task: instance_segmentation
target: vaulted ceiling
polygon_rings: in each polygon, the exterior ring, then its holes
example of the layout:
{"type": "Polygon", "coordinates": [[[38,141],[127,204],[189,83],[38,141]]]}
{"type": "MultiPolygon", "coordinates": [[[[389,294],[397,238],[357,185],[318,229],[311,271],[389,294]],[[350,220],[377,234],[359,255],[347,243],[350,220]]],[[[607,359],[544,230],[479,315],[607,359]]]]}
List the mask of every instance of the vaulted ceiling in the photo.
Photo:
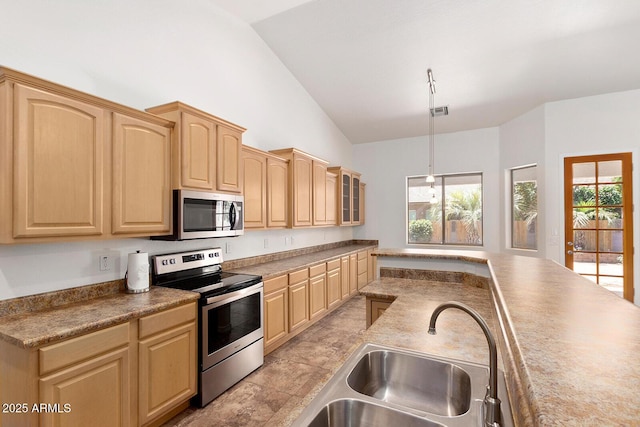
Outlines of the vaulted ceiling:
{"type": "Polygon", "coordinates": [[[436,83],[435,106],[449,106],[449,116],[435,118],[436,133],[441,133],[498,126],[546,102],[640,88],[640,0],[242,0],[209,0],[250,24],[353,144],[427,134],[428,89],[426,71],[431,67],[436,83]]]}

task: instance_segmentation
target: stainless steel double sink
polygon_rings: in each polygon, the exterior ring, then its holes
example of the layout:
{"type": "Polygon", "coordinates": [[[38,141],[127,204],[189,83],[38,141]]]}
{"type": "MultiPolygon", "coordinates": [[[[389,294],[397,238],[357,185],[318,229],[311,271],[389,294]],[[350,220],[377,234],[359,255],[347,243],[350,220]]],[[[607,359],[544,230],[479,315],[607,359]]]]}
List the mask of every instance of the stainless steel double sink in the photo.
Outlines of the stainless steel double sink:
{"type": "MultiPolygon", "coordinates": [[[[484,417],[483,400],[485,396],[489,379],[488,366],[438,357],[396,348],[386,347],[373,344],[365,344],[356,350],[296,420],[293,426],[330,427],[348,426],[436,427],[447,426],[451,427],[482,426],[484,417]]],[[[500,371],[498,385],[498,394],[502,404],[502,427],[513,427],[513,422],[503,376],[500,371]]]]}

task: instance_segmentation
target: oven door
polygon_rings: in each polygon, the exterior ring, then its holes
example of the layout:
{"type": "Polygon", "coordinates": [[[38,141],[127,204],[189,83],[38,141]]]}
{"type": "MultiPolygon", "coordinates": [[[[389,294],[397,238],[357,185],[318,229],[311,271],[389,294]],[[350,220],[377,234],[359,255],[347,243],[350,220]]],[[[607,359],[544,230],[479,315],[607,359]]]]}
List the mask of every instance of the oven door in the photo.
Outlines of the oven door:
{"type": "Polygon", "coordinates": [[[255,285],[230,293],[209,298],[201,309],[201,319],[202,323],[201,332],[201,356],[202,360],[201,367],[203,371],[259,339],[263,338],[263,283],[261,282],[255,285]]]}

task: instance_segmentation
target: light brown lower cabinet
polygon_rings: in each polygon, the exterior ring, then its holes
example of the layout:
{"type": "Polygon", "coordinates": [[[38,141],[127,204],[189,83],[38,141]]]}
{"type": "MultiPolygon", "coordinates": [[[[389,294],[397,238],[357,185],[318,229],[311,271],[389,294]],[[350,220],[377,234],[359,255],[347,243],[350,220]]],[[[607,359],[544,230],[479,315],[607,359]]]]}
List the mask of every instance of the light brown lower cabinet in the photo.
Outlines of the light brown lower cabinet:
{"type": "Polygon", "coordinates": [[[378,298],[374,298],[366,297],[366,327],[368,328],[384,313],[386,309],[390,306],[394,299],[391,298],[387,299],[378,298]]]}
{"type": "Polygon", "coordinates": [[[377,256],[372,255],[373,251],[373,249],[369,249],[368,251],[367,249],[368,264],[367,269],[367,275],[368,281],[369,283],[376,279],[377,273],[377,256]]]}
{"type": "Polygon", "coordinates": [[[358,279],[358,265],[357,254],[351,254],[349,257],[349,286],[350,294],[356,294],[358,290],[358,285],[357,287],[358,279]]]}
{"type": "Polygon", "coordinates": [[[139,320],[138,424],[144,425],[159,418],[196,394],[197,390],[197,340],[196,311],[194,305],[189,304],[144,317],[139,320]]]}
{"type": "Polygon", "coordinates": [[[327,283],[327,308],[330,309],[340,304],[342,297],[340,267],[341,259],[336,259],[326,263],[327,269],[326,277],[327,283]]]}
{"type": "Polygon", "coordinates": [[[309,322],[309,287],[308,270],[306,267],[305,269],[289,274],[289,331],[292,332],[302,327],[309,322]]]}
{"type": "MultiPolygon", "coordinates": [[[[130,426],[130,413],[131,355],[129,348],[129,324],[122,324],[93,333],[48,346],[39,349],[39,397],[34,403],[51,405],[60,411],[42,411],[39,417],[39,426],[77,426],[81,425],[102,426],[130,426]]],[[[19,425],[20,423],[7,422],[7,425],[19,425]]]]}
{"type": "Polygon", "coordinates": [[[359,290],[368,284],[368,260],[367,251],[361,251],[357,253],[357,289],[359,290]]]}
{"type": "Polygon", "coordinates": [[[350,257],[349,255],[341,257],[340,262],[341,289],[341,298],[343,299],[347,298],[350,294],[350,274],[349,270],[350,264],[350,257]]]}
{"type": "Polygon", "coordinates": [[[327,311],[327,302],[326,298],[327,294],[326,263],[322,263],[322,264],[315,266],[309,268],[309,307],[310,311],[309,314],[309,320],[313,320],[327,311]]]}
{"type": "Polygon", "coordinates": [[[289,330],[288,320],[289,306],[288,278],[286,274],[275,278],[264,281],[264,341],[265,353],[269,353],[274,348],[278,346],[280,341],[287,337],[289,330]]]}
{"type": "Polygon", "coordinates": [[[0,365],[0,398],[2,402],[26,404],[27,411],[0,413],[0,426],[131,426],[158,425],[188,405],[190,398],[197,392],[196,371],[197,366],[196,339],[196,303],[190,303],[172,309],[42,347],[24,349],[0,340],[0,350],[3,359],[0,365]]]}
{"type": "MultiPolygon", "coordinates": [[[[264,351],[265,355],[271,352],[322,318],[358,292],[358,253],[353,253],[307,268],[302,268],[291,273],[264,280],[264,351]]],[[[368,251],[361,251],[365,266],[364,274],[359,276],[366,281],[363,286],[368,283],[368,251]]]]}

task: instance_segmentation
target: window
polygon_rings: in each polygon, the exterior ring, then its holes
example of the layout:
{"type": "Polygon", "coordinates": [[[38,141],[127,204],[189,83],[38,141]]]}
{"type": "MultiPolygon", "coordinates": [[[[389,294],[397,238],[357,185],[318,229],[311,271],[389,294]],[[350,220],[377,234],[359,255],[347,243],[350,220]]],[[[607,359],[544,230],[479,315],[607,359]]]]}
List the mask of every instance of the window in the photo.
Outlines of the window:
{"type": "Polygon", "coordinates": [[[482,226],[482,173],[470,173],[466,174],[444,175],[436,176],[433,187],[426,182],[426,176],[407,177],[407,242],[411,244],[444,244],[481,246],[483,241],[482,226]],[[429,203],[435,193],[437,203],[429,203]]]}
{"type": "Polygon", "coordinates": [[[531,165],[512,169],[510,172],[511,178],[511,190],[512,222],[511,226],[512,248],[537,250],[537,238],[536,234],[537,224],[537,169],[536,165],[531,165]]]}

